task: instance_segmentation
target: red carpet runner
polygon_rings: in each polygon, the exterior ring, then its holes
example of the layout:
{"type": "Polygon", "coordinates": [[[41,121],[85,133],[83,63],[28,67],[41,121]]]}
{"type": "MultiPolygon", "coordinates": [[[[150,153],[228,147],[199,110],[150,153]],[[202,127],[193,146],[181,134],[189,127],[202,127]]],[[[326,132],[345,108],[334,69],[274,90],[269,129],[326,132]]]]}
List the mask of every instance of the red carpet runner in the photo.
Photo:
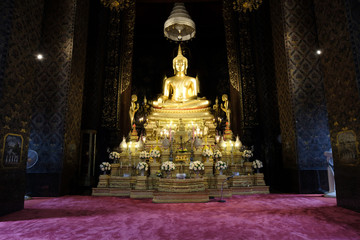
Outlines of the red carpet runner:
{"type": "Polygon", "coordinates": [[[80,196],[68,196],[56,198],[36,198],[25,202],[25,209],[21,211],[0,217],[0,239],[93,239],[163,239],[167,240],[176,239],[194,239],[198,240],[205,239],[334,239],[360,239],[360,214],[340,207],[336,207],[335,199],[324,198],[319,195],[271,194],[265,195],[234,196],[221,203],[214,200],[208,203],[166,204],[155,204],[148,200],[136,200],[128,198],[80,196]]]}

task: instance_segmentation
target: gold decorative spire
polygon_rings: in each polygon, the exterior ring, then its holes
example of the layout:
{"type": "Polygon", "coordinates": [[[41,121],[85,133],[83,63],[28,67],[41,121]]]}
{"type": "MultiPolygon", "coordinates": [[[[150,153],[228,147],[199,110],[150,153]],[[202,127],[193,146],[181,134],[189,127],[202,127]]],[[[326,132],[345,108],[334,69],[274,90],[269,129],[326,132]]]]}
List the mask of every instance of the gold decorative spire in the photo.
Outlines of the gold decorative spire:
{"type": "Polygon", "coordinates": [[[183,56],[182,53],[181,44],[179,44],[178,51],[178,57],[179,55],[183,56]]]}

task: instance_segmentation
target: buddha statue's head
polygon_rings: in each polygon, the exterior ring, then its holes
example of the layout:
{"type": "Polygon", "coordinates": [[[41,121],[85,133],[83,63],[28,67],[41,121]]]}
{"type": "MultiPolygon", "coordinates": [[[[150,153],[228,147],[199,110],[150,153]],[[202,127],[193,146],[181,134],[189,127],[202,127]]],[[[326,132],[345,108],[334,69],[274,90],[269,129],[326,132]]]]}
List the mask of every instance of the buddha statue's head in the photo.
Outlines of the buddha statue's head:
{"type": "Polygon", "coordinates": [[[132,102],[136,102],[137,100],[137,95],[133,94],[131,97],[132,102]]]}
{"type": "Polygon", "coordinates": [[[187,74],[188,62],[187,58],[182,55],[182,52],[180,44],[179,43],[178,54],[173,60],[173,64],[174,74],[177,74],[177,72],[185,72],[183,73],[187,74]]]}

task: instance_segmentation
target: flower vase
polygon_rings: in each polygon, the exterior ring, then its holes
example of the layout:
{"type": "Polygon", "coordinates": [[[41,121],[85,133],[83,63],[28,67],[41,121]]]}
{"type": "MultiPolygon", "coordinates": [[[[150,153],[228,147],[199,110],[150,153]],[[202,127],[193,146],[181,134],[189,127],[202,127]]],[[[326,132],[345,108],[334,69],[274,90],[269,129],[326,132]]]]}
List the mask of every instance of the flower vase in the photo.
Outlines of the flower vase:
{"type": "Polygon", "coordinates": [[[206,162],[209,163],[209,158],[211,157],[206,157],[206,162]]]}
{"type": "Polygon", "coordinates": [[[256,173],[260,173],[260,169],[258,168],[256,168],[256,173]]]}
{"type": "Polygon", "coordinates": [[[167,178],[169,178],[170,180],[171,176],[171,171],[167,171],[167,178]]]}
{"type": "Polygon", "coordinates": [[[153,163],[157,163],[157,158],[155,156],[153,159],[153,163]]]}
{"type": "Polygon", "coordinates": [[[140,176],[144,176],[145,170],[143,169],[141,170],[140,171],[140,176]]]}
{"type": "Polygon", "coordinates": [[[223,170],[219,170],[219,175],[223,175],[223,170]]]}
{"type": "Polygon", "coordinates": [[[195,178],[200,178],[200,172],[199,171],[195,171],[195,178]]]}
{"type": "Polygon", "coordinates": [[[107,175],[107,171],[105,171],[107,170],[103,171],[103,175],[107,175]]]}

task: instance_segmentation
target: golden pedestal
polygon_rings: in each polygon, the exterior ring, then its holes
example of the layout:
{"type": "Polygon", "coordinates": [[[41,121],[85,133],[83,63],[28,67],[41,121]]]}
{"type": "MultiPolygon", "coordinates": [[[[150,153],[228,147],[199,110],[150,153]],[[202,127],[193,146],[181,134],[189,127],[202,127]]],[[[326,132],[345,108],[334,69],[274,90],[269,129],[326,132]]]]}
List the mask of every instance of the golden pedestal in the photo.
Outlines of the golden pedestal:
{"type": "Polygon", "coordinates": [[[109,187],[109,177],[110,179],[109,175],[100,175],[99,177],[99,181],[97,187],[100,188],[105,188],[109,187]]]}
{"type": "Polygon", "coordinates": [[[232,182],[232,186],[235,187],[249,187],[253,185],[253,175],[241,175],[237,176],[234,176],[232,182]]]}
{"type": "Polygon", "coordinates": [[[98,188],[93,188],[92,191],[92,196],[109,196],[110,194],[110,190],[109,188],[105,188],[97,187],[98,188]]]}
{"type": "Polygon", "coordinates": [[[213,176],[213,162],[211,159],[208,163],[207,161],[205,162],[204,163],[204,169],[205,167],[204,174],[205,176],[209,177],[213,176]]]}
{"type": "Polygon", "coordinates": [[[222,189],[220,188],[226,189],[228,188],[228,184],[226,180],[227,178],[227,176],[225,175],[219,175],[215,178],[217,179],[216,188],[218,189],[222,189]]]}
{"type": "Polygon", "coordinates": [[[161,165],[160,161],[155,162],[157,163],[154,162],[150,163],[150,177],[156,177],[157,171],[160,170],[160,165],[161,165]]]}
{"type": "Polygon", "coordinates": [[[130,198],[152,198],[153,196],[153,190],[148,190],[147,187],[148,177],[146,176],[137,176],[136,179],[135,189],[130,191],[130,198]]]}
{"type": "Polygon", "coordinates": [[[154,192],[153,199],[153,203],[172,203],[179,202],[177,203],[196,202],[209,202],[209,197],[208,193],[205,188],[204,180],[203,178],[181,179],[169,179],[163,178],[165,179],[159,179],[158,191],[154,192]]]}
{"type": "Polygon", "coordinates": [[[252,162],[244,162],[245,174],[251,174],[253,171],[252,166],[252,162]]]}
{"type": "Polygon", "coordinates": [[[254,185],[257,186],[264,186],[266,185],[264,179],[264,174],[262,173],[255,173],[254,176],[254,185]]]}
{"type": "Polygon", "coordinates": [[[135,190],[146,190],[147,188],[147,183],[146,185],[147,180],[147,176],[138,176],[137,175],[136,180],[135,190]]]}
{"type": "Polygon", "coordinates": [[[109,187],[112,188],[129,189],[131,188],[131,177],[130,177],[112,176],[109,181],[109,187]]]}
{"type": "Polygon", "coordinates": [[[120,176],[120,164],[118,163],[112,163],[111,166],[111,176],[120,176]]]}
{"type": "Polygon", "coordinates": [[[161,178],[163,179],[159,179],[158,191],[161,192],[193,192],[204,191],[205,189],[204,178],[180,179],[170,178],[172,179],[165,178],[161,178]]]}

